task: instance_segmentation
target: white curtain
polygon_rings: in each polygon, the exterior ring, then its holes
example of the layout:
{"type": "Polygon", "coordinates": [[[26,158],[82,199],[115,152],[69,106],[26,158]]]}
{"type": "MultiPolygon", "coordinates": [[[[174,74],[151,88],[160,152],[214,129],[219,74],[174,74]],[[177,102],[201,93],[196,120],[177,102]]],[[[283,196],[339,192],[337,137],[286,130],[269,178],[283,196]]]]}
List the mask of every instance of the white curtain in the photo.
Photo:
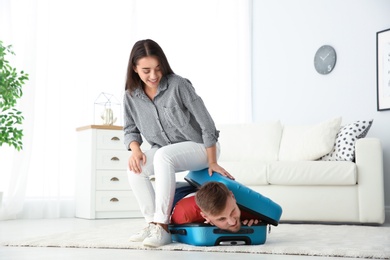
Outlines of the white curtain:
{"type": "Polygon", "coordinates": [[[197,0],[193,1],[169,0],[118,0],[114,1],[90,0],[0,0],[0,38],[4,43],[13,45],[16,56],[12,57],[12,65],[29,73],[30,79],[24,87],[24,95],[18,106],[23,111],[24,147],[20,153],[6,146],[0,147],[0,191],[5,192],[0,212],[0,219],[27,218],[53,218],[74,216],[74,190],[76,181],[77,127],[95,123],[94,102],[101,92],[111,93],[121,101],[123,95],[126,70],[131,47],[137,40],[151,38],[158,42],[164,50],[175,73],[191,80],[194,86],[205,102],[216,123],[239,122],[251,121],[251,0],[197,0]]]}

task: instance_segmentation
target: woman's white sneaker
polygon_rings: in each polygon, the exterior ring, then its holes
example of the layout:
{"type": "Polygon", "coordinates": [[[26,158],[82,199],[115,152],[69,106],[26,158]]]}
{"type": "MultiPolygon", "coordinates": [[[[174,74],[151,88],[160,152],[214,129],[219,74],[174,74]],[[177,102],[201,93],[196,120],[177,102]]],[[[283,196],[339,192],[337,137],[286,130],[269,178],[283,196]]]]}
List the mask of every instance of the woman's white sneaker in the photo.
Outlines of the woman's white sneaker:
{"type": "Polygon", "coordinates": [[[143,245],[146,246],[153,247],[157,247],[165,245],[172,243],[171,234],[166,231],[159,225],[154,225],[153,229],[151,231],[149,236],[143,241],[143,245]]]}
{"type": "Polygon", "coordinates": [[[143,242],[145,238],[146,238],[150,235],[151,231],[154,227],[156,225],[149,223],[147,226],[137,233],[131,236],[129,240],[133,242],[143,242]]]}

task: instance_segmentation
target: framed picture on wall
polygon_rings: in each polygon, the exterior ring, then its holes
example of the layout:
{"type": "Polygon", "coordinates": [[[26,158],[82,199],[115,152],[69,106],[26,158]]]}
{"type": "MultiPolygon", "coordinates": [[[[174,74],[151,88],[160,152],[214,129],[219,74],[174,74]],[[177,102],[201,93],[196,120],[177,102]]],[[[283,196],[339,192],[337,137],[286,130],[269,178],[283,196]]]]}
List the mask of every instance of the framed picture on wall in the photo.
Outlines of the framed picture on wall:
{"type": "Polygon", "coordinates": [[[390,110],[390,29],[377,32],[376,39],[377,47],[376,45],[377,57],[377,110],[380,111],[386,110],[390,110]]]}

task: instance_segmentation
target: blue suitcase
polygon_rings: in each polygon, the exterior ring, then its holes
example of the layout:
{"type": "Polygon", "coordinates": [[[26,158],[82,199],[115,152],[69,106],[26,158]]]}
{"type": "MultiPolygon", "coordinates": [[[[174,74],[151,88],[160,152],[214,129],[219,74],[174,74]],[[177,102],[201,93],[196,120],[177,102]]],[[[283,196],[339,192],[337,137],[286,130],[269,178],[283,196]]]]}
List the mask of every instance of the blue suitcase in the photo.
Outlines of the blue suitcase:
{"type": "Polygon", "coordinates": [[[267,224],[262,223],[260,224],[251,226],[251,227],[246,226],[242,226],[239,232],[235,233],[230,232],[222,230],[214,226],[207,224],[192,224],[174,225],[170,225],[170,230],[172,237],[172,241],[198,246],[238,245],[255,245],[264,244],[266,240],[267,230],[267,224]]]}
{"type": "Polygon", "coordinates": [[[208,224],[196,224],[170,225],[170,229],[173,241],[184,243],[196,246],[236,245],[257,245],[266,243],[267,229],[269,224],[277,226],[279,222],[282,213],[282,209],[279,205],[268,198],[235,181],[216,173],[211,176],[208,173],[208,169],[204,169],[199,171],[193,171],[188,173],[185,178],[187,182],[195,187],[199,187],[203,184],[210,181],[215,181],[223,183],[232,191],[236,199],[238,207],[243,210],[257,216],[263,221],[257,225],[247,226],[243,226],[239,232],[235,233],[223,230],[208,224]]]}

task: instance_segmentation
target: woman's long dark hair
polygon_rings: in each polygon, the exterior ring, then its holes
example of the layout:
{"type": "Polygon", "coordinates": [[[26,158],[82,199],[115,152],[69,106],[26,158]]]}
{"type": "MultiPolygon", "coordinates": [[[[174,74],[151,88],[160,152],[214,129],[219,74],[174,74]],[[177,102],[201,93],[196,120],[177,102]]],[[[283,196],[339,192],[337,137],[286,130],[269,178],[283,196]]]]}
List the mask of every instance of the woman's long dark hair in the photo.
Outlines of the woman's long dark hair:
{"type": "Polygon", "coordinates": [[[162,49],[155,41],[148,39],[144,40],[141,40],[135,43],[131,52],[128,64],[127,73],[127,77],[125,86],[125,90],[127,90],[131,93],[136,89],[142,86],[143,83],[139,76],[134,70],[134,66],[136,66],[139,59],[149,56],[153,56],[158,59],[160,68],[163,76],[169,75],[174,73],[170,66],[166,57],[162,49]]]}

